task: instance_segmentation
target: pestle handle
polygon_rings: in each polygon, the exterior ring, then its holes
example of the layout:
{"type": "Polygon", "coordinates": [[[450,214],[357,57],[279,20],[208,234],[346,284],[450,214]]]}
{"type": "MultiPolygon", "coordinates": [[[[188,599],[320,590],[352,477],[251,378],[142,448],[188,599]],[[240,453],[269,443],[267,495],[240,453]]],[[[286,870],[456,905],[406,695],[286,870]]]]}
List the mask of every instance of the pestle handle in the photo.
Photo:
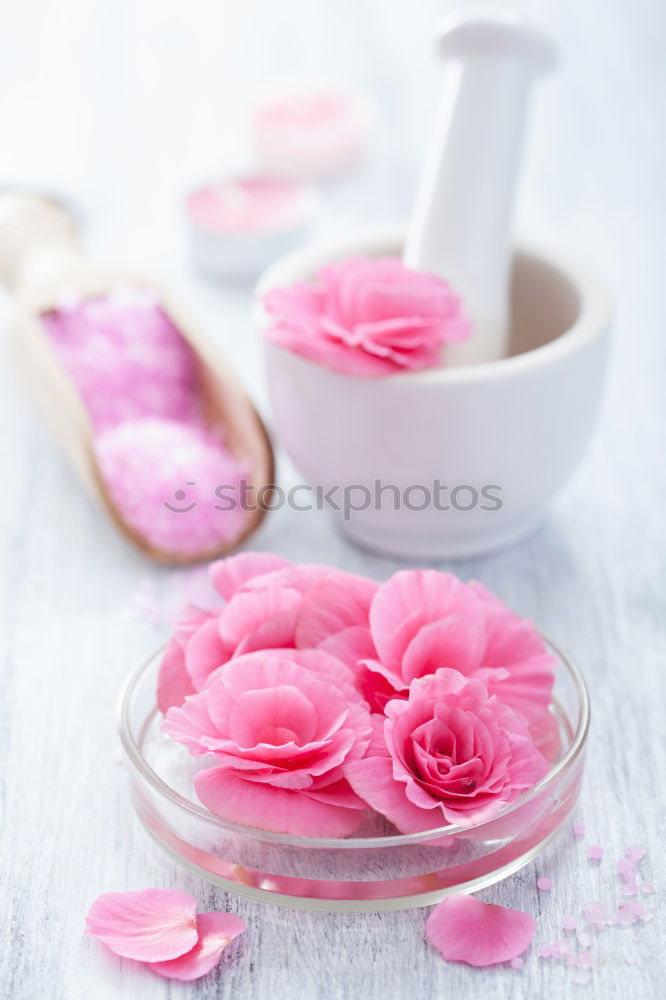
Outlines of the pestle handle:
{"type": "Polygon", "coordinates": [[[444,80],[440,110],[402,257],[407,266],[436,274],[450,282],[462,298],[474,329],[469,341],[447,347],[446,364],[459,365],[491,361],[505,356],[508,350],[508,294],[511,251],[511,226],[529,92],[532,81],[556,63],[556,49],[547,37],[519,17],[509,14],[482,16],[463,15],[444,19],[438,33],[440,51],[444,58],[444,80]]]}

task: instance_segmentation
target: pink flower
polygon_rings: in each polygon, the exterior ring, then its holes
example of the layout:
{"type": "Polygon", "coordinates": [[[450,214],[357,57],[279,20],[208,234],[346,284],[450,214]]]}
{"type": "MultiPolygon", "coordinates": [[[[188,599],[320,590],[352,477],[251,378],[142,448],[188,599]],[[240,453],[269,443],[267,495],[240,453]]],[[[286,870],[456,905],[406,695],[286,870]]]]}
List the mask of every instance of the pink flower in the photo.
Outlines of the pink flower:
{"type": "Polygon", "coordinates": [[[448,824],[468,826],[488,821],[541,779],[548,769],[545,758],[534,746],[525,723],[494,695],[490,695],[481,681],[467,678],[455,670],[441,669],[434,674],[412,682],[407,699],[388,702],[384,726],[385,752],[347,763],[344,771],[354,791],[406,833],[438,828],[448,824]]]}
{"type": "Polygon", "coordinates": [[[533,938],[536,927],[534,918],[525,912],[483,902],[470,895],[455,894],[445,898],[432,912],[426,923],[426,937],[446,960],[464,962],[475,967],[483,967],[514,960],[527,949],[533,938]]]}
{"type": "Polygon", "coordinates": [[[313,284],[298,283],[287,289],[272,289],[263,297],[263,305],[276,319],[266,332],[267,338],[295,353],[338,372],[362,376],[378,376],[436,366],[440,361],[440,350],[445,343],[459,342],[470,336],[471,328],[463,313],[460,299],[447,283],[431,274],[410,270],[397,257],[359,258],[354,257],[320,268],[313,284]]]}
{"type": "Polygon", "coordinates": [[[541,718],[550,703],[554,672],[554,659],[548,652],[542,639],[530,623],[520,618],[476,581],[464,585],[455,575],[431,571],[399,571],[378,590],[369,611],[369,631],[377,656],[361,660],[360,667],[364,672],[363,689],[373,708],[380,709],[388,698],[405,695],[412,681],[445,667],[484,681],[489,690],[531,722],[541,718]]]}
{"type": "Polygon", "coordinates": [[[362,758],[372,738],[370,717],[355,687],[354,675],[345,665],[321,651],[268,650],[235,657],[215,672],[202,692],[186,699],[184,706],[169,709],[162,729],[173,739],[186,744],[193,755],[212,758],[213,766],[197,772],[194,781],[198,796],[207,808],[231,822],[279,832],[313,836],[345,836],[357,829],[365,803],[354,794],[343,774],[344,764],[362,758]]]}
{"type": "Polygon", "coordinates": [[[179,890],[148,889],[132,892],[105,893],[93,902],[86,919],[86,933],[97,937],[112,951],[119,956],[141,961],[158,974],[167,978],[190,981],[205,975],[217,964],[223,951],[233,939],[245,930],[245,922],[234,914],[218,912],[196,914],[196,901],[192,896],[179,890]]]}
{"type": "MultiPolygon", "coordinates": [[[[319,600],[326,601],[326,581],[338,580],[347,595],[347,604],[357,595],[361,608],[353,620],[367,622],[367,608],[377,586],[365,578],[316,564],[296,566],[278,557],[260,553],[243,553],[211,564],[212,583],[228,603],[214,611],[188,610],[176,626],[163,658],[158,679],[158,706],[164,714],[171,706],[181,705],[185,697],[201,690],[213,672],[234,657],[258,650],[315,646],[315,641],[310,641],[317,624],[310,610],[319,600]],[[299,623],[303,606],[306,613],[306,629],[302,631],[299,623]]],[[[347,622],[342,621],[343,609],[334,609],[330,604],[320,610],[326,619],[327,633],[334,633],[336,616],[341,630],[347,622]]]]}

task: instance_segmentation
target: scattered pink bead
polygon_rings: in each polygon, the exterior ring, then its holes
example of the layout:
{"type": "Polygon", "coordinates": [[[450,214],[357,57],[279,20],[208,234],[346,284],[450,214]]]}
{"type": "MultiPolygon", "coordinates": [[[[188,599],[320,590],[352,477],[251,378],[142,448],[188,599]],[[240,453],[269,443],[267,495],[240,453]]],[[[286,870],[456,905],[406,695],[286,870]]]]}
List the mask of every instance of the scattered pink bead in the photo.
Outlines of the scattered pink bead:
{"type": "Polygon", "coordinates": [[[642,845],[636,844],[628,846],[626,853],[627,857],[634,862],[639,862],[646,856],[647,852],[646,848],[642,845]]]}
{"type": "Polygon", "coordinates": [[[594,845],[589,848],[588,855],[589,861],[601,861],[603,857],[604,853],[604,848],[598,845],[594,845]]]}
{"type": "Polygon", "coordinates": [[[562,922],[562,926],[565,931],[576,931],[578,924],[576,918],[573,916],[565,916],[562,922]]]}
{"type": "Polygon", "coordinates": [[[573,825],[573,835],[577,838],[581,838],[585,836],[585,825],[582,823],[577,823],[573,825]]]}
{"type": "Polygon", "coordinates": [[[517,957],[512,959],[510,963],[511,968],[518,971],[523,969],[524,965],[524,959],[517,957]]]}
{"type": "Polygon", "coordinates": [[[541,891],[550,891],[552,888],[552,879],[548,877],[540,877],[537,881],[537,888],[541,891]]]}

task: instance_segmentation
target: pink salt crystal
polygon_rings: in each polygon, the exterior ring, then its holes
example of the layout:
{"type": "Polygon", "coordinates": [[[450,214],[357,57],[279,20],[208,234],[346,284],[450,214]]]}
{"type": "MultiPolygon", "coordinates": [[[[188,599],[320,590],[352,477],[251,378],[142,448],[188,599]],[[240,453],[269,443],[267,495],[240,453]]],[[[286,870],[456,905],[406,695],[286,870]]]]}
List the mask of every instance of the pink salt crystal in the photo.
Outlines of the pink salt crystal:
{"type": "Polygon", "coordinates": [[[565,960],[565,964],[567,967],[578,966],[578,955],[573,953],[566,956],[565,960]]]}
{"type": "Polygon", "coordinates": [[[645,881],[640,883],[640,888],[642,895],[653,895],[655,891],[654,885],[652,883],[645,881]]]}
{"type": "Polygon", "coordinates": [[[628,904],[622,903],[618,908],[617,914],[618,918],[618,922],[624,926],[629,926],[636,922],[637,916],[632,907],[628,904]]]}
{"type": "Polygon", "coordinates": [[[578,958],[578,963],[581,968],[590,969],[594,964],[594,959],[590,951],[584,951],[579,953],[578,958]]]}
{"type": "Polygon", "coordinates": [[[585,834],[585,825],[581,823],[577,823],[573,825],[573,835],[577,838],[582,838],[585,834]]]}
{"type": "Polygon", "coordinates": [[[560,956],[565,956],[569,955],[573,953],[573,945],[571,941],[565,938],[561,938],[557,943],[558,952],[560,956]]]}
{"type": "Polygon", "coordinates": [[[588,948],[592,946],[593,940],[592,935],[585,931],[579,931],[577,935],[578,941],[581,947],[588,948]]]}
{"type": "Polygon", "coordinates": [[[594,845],[589,848],[588,855],[589,861],[600,861],[603,857],[604,851],[603,847],[598,845],[594,845]]]}
{"type": "Polygon", "coordinates": [[[634,844],[627,847],[626,855],[632,862],[639,862],[646,856],[647,850],[643,845],[634,844]]]}
{"type": "Polygon", "coordinates": [[[551,878],[547,877],[540,877],[537,881],[537,888],[541,891],[547,891],[551,890],[552,886],[552,882],[551,878]]]}
{"type": "Polygon", "coordinates": [[[512,959],[510,963],[511,968],[518,971],[523,969],[524,965],[524,961],[521,957],[517,957],[512,959]]]}
{"type": "Polygon", "coordinates": [[[546,959],[552,957],[551,947],[546,945],[538,947],[537,954],[540,959],[546,959]]]}
{"type": "Polygon", "coordinates": [[[604,925],[608,920],[608,913],[606,905],[598,901],[590,901],[583,906],[582,912],[588,924],[597,925],[604,925]]]}
{"type": "Polygon", "coordinates": [[[562,921],[562,926],[565,931],[575,931],[578,925],[575,916],[565,916],[562,921]]]}
{"type": "Polygon", "coordinates": [[[656,914],[654,910],[644,910],[644,911],[640,918],[641,922],[645,923],[649,922],[654,918],[656,914]]]}
{"type": "Polygon", "coordinates": [[[619,859],[616,868],[617,872],[627,881],[635,881],[635,873],[634,871],[635,863],[629,856],[619,859]]]}
{"type": "Polygon", "coordinates": [[[635,883],[628,882],[620,887],[620,892],[622,896],[629,897],[636,895],[637,888],[635,883]]]}

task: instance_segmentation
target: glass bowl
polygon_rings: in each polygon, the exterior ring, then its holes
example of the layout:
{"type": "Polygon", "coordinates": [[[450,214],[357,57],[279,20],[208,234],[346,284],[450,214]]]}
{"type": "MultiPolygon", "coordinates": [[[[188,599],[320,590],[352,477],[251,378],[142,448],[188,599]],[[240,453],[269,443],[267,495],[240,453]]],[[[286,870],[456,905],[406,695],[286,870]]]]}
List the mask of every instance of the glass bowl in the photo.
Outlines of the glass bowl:
{"type": "Polygon", "coordinates": [[[416,834],[401,834],[376,815],[355,836],[346,839],[299,837],[235,825],[209,812],[196,798],[191,777],[203,762],[191,757],[183,745],[167,740],[160,731],[162,716],[156,704],[156,687],[161,651],[131,674],[122,691],[119,706],[120,735],[128,765],[131,796],[139,818],[162,849],[183,867],[223,888],[260,901],[319,911],[370,912],[436,904],[451,892],[476,891],[509,876],[532,860],[567,822],[580,792],[589,722],[589,698],[581,674],[551,641],[546,641],[557,662],[551,711],[560,736],[559,755],[546,776],[529,792],[487,822],[470,827],[449,826],[416,834]]]}

